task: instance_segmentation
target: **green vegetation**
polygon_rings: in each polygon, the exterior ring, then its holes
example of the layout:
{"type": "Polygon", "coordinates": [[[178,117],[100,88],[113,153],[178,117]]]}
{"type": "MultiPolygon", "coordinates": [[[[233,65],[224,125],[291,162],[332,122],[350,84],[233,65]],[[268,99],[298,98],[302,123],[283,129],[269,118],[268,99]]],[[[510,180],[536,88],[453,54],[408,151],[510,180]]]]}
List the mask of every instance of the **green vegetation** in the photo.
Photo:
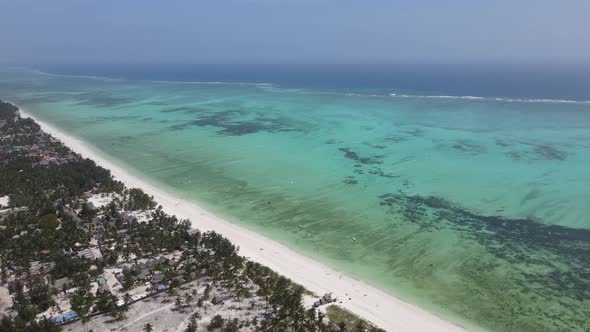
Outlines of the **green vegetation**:
{"type": "Polygon", "coordinates": [[[219,328],[223,327],[224,321],[224,319],[219,315],[215,315],[212,319],[208,327],[207,328],[208,331],[212,331],[219,328]]]}
{"type": "Polygon", "coordinates": [[[365,331],[376,332],[385,331],[375,327],[361,318],[347,310],[339,306],[335,305],[331,305],[326,309],[327,313],[327,316],[331,323],[337,326],[339,331],[345,331],[358,332],[365,331]]]}
{"type": "Polygon", "coordinates": [[[38,321],[33,321],[27,322],[20,318],[22,317],[16,317],[16,319],[11,319],[8,317],[3,317],[0,321],[0,332],[41,332],[39,331],[48,332],[57,332],[61,331],[61,327],[57,326],[50,321],[45,319],[38,321]]]}

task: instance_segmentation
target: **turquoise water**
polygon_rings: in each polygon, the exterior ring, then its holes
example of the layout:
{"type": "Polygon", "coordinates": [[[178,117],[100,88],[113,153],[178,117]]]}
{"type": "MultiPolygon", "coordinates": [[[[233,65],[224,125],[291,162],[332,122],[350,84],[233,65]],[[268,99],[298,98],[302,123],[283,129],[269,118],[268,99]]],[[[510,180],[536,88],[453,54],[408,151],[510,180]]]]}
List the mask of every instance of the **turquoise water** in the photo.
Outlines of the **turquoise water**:
{"type": "Polygon", "coordinates": [[[501,331],[590,330],[590,199],[588,187],[590,176],[590,103],[481,98],[449,98],[425,96],[355,94],[316,89],[283,88],[269,84],[223,84],[138,81],[44,75],[37,72],[20,70],[5,72],[0,79],[0,97],[14,101],[39,118],[83,140],[110,157],[184,197],[198,201],[224,216],[417,304],[470,327],[501,331]]]}

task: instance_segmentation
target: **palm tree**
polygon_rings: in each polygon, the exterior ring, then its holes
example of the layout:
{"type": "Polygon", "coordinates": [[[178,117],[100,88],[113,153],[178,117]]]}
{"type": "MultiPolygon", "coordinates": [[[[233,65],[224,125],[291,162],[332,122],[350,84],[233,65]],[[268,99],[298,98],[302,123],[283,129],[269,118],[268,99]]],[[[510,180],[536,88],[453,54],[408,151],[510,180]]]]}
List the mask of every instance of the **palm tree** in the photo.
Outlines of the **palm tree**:
{"type": "Polygon", "coordinates": [[[143,331],[148,332],[153,332],[153,326],[149,323],[148,323],[144,325],[143,331]]]}
{"type": "Polygon", "coordinates": [[[362,332],[366,330],[366,326],[363,320],[358,320],[354,327],[353,326],[353,331],[355,331],[362,332]]]}
{"type": "Polygon", "coordinates": [[[92,317],[90,315],[86,315],[81,318],[81,322],[83,325],[85,330],[88,331],[88,325],[90,322],[92,317]]]}
{"type": "Polygon", "coordinates": [[[191,317],[188,324],[187,329],[186,327],[185,332],[196,332],[197,330],[197,323],[195,317],[191,317]]]}
{"type": "Polygon", "coordinates": [[[341,332],[346,332],[346,323],[343,321],[342,321],[338,323],[338,331],[341,332]]]}
{"type": "Polygon", "coordinates": [[[124,312],[122,311],[117,311],[116,319],[117,321],[121,321],[127,318],[126,317],[126,316],[124,312]]]}
{"type": "Polygon", "coordinates": [[[132,298],[127,292],[123,297],[123,298],[125,305],[126,311],[127,309],[129,304],[132,300],[132,298]]]}

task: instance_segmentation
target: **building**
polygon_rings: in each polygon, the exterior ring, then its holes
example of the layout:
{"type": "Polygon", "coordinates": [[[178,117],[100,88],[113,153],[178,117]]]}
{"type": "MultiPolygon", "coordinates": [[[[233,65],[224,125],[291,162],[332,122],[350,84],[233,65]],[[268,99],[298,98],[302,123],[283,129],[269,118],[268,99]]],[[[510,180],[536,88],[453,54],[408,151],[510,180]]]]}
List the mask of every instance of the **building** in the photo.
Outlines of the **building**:
{"type": "Polygon", "coordinates": [[[35,261],[30,263],[30,266],[29,271],[31,275],[36,275],[50,272],[55,267],[55,263],[53,262],[48,262],[42,263],[39,261],[35,261]]]}
{"type": "Polygon", "coordinates": [[[74,311],[69,311],[63,315],[64,320],[67,322],[74,320],[76,320],[78,318],[78,314],[74,311]]]}
{"type": "Polygon", "coordinates": [[[99,286],[97,290],[97,294],[104,293],[109,293],[110,295],[111,291],[109,286],[106,282],[102,284],[99,284],[99,286]]]}
{"type": "Polygon", "coordinates": [[[52,322],[57,325],[60,325],[64,323],[64,319],[62,315],[56,315],[58,316],[53,316],[51,319],[52,322]]]}
{"type": "Polygon", "coordinates": [[[71,282],[69,278],[68,277],[64,277],[54,281],[53,286],[53,288],[57,290],[58,291],[62,291],[65,287],[67,290],[67,288],[71,282]]]}
{"type": "Polygon", "coordinates": [[[150,282],[153,284],[161,283],[163,281],[164,277],[164,275],[160,274],[155,274],[150,278],[150,282]]]}
{"type": "Polygon", "coordinates": [[[85,259],[91,260],[95,260],[96,258],[94,251],[88,248],[87,249],[81,250],[77,252],[78,257],[85,259]]]}

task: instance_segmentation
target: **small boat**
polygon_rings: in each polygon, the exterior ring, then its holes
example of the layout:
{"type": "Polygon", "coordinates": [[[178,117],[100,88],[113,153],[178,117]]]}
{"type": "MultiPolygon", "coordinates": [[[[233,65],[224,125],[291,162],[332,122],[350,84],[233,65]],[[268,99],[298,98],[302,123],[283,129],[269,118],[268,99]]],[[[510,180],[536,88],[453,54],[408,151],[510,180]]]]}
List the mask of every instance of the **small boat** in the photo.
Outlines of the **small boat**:
{"type": "Polygon", "coordinates": [[[300,224],[297,226],[300,228],[305,228],[300,224]]]}
{"type": "Polygon", "coordinates": [[[353,236],[350,238],[354,241],[357,241],[357,239],[353,236]]]}

